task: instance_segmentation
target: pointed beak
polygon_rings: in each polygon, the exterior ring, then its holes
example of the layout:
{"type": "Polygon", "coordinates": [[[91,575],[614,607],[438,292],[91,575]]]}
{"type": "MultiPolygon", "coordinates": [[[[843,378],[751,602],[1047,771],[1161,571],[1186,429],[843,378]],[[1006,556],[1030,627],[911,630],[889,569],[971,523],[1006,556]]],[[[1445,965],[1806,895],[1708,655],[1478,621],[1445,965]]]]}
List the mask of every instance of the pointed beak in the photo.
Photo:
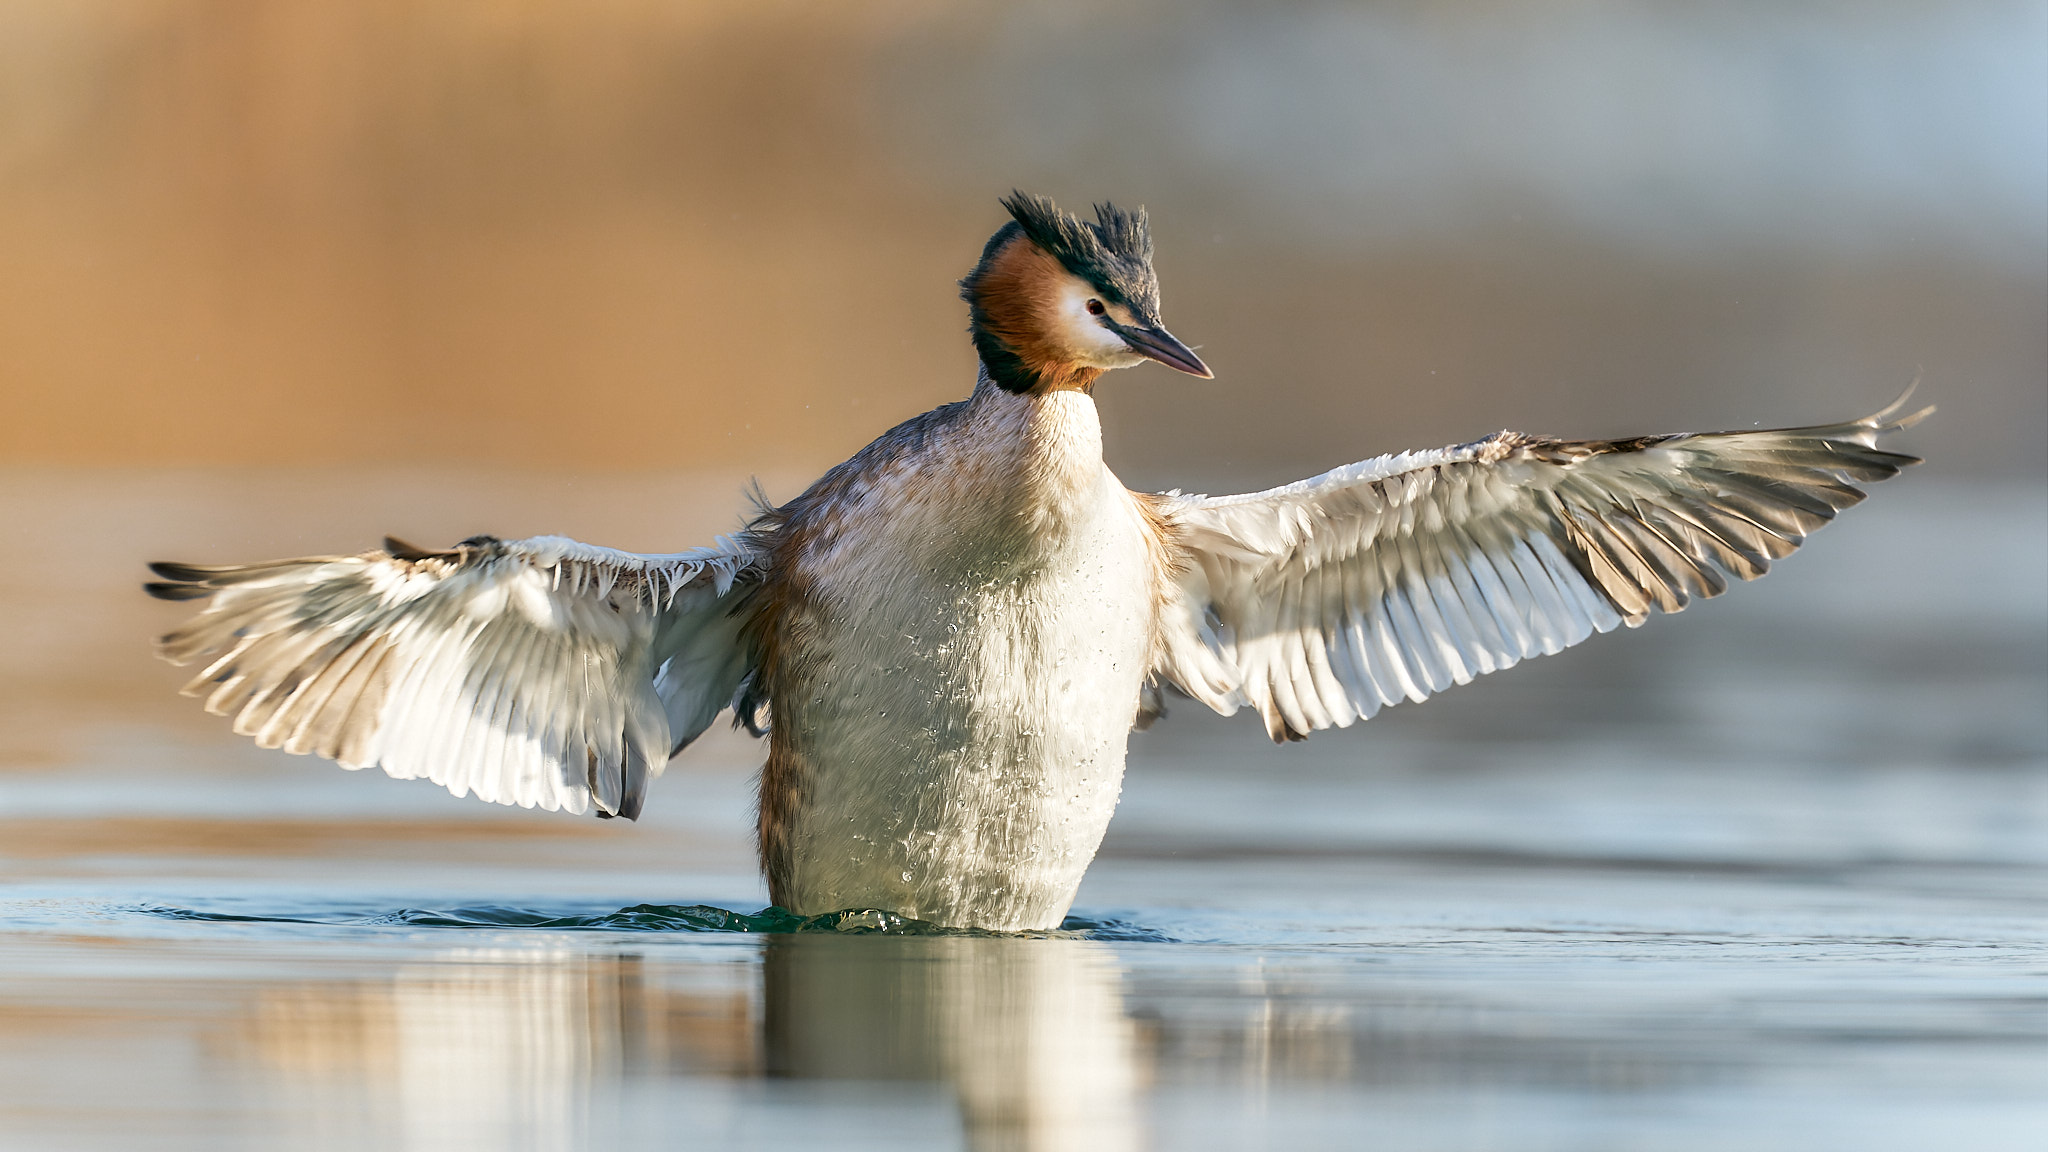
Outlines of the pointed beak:
{"type": "Polygon", "coordinates": [[[1133,352],[1182,372],[1202,378],[1213,378],[1213,373],[1194,352],[1162,327],[1119,326],[1115,330],[1133,352]]]}

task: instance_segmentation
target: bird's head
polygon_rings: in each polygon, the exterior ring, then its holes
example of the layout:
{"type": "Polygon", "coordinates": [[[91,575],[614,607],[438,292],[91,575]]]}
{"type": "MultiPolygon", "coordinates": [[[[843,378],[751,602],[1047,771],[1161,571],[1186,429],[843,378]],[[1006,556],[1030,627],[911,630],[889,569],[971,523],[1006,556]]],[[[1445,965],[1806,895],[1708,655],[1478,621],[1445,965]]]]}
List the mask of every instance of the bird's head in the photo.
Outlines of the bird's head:
{"type": "Polygon", "coordinates": [[[1161,322],[1149,224],[1142,208],[1133,213],[1108,204],[1096,205],[1096,221],[1090,224],[1059,210],[1049,198],[1017,192],[1001,201],[1014,218],[991,237],[976,268],[960,284],[970,306],[972,339],[991,380],[1015,393],[1090,388],[1103,371],[1153,360],[1205,379],[1213,375],[1194,352],[1169,333],[1161,322]]]}

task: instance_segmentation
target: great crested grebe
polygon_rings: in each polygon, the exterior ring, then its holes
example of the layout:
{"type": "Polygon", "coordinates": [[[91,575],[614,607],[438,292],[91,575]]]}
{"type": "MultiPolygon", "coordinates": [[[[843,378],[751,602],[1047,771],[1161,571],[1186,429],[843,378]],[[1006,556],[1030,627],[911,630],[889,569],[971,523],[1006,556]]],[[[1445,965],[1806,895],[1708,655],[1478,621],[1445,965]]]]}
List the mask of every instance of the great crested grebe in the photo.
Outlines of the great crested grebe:
{"type": "Polygon", "coordinates": [[[1859,421],[1792,429],[1574,442],[1503,433],[1456,447],[1375,458],[1265,492],[1216,498],[1128,491],[1104,465],[1093,388],[1102,372],[1151,360],[1203,377],[1209,369],[1162,325],[1146,214],[1100,205],[1091,224],[1021,192],[962,287],[982,368],[971,396],[899,424],[792,500],[710,547],[666,555],[631,554],[556,538],[473,538],[438,552],[387,540],[382,551],[225,567],[156,564],[155,596],[212,601],[160,644],[166,659],[207,664],[185,689],[261,744],[435,782],[494,803],[637,817],[649,781],[725,709],[770,742],[759,793],[759,851],[773,901],[800,915],[869,907],[949,926],[1032,931],[1061,923],[1118,801],[1128,732],[1150,722],[1167,687],[1227,714],[1249,704],[1276,741],[1351,722],[1726,589],[1728,576],[1749,580],[1913,458],[1876,449],[1879,436],[1915,421],[1896,405],[1859,421]]]}

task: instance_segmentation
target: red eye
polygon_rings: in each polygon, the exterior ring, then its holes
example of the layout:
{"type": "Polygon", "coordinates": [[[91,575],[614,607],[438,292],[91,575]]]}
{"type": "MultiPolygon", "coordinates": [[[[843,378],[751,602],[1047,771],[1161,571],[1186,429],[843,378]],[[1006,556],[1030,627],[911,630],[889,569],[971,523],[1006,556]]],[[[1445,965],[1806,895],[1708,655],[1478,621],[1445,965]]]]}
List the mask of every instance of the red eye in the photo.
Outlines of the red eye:
{"type": "Polygon", "coordinates": [[[1086,303],[1086,309],[1091,315],[1100,316],[1104,315],[1106,311],[1105,307],[1100,300],[1091,298],[1086,303]]]}

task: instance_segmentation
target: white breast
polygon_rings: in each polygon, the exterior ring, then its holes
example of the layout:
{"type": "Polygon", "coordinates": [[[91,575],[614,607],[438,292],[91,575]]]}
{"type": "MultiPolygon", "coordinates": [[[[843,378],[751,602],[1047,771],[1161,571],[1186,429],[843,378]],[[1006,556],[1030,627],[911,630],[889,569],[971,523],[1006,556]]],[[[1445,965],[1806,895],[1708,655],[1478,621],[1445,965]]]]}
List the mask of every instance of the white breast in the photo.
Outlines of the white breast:
{"type": "Polygon", "coordinates": [[[803,913],[876,906],[920,918],[999,929],[1052,928],[1062,919],[1106,828],[1119,793],[1125,749],[1152,643],[1156,571],[1144,517],[1130,494],[1102,464],[1092,401],[1076,393],[1043,398],[977,397],[974,424],[933,447],[933,459],[861,501],[860,523],[813,560],[810,604],[786,630],[792,674],[773,703],[775,728],[803,766],[784,902],[803,913]],[[937,484],[926,468],[955,482],[937,484]]]}

